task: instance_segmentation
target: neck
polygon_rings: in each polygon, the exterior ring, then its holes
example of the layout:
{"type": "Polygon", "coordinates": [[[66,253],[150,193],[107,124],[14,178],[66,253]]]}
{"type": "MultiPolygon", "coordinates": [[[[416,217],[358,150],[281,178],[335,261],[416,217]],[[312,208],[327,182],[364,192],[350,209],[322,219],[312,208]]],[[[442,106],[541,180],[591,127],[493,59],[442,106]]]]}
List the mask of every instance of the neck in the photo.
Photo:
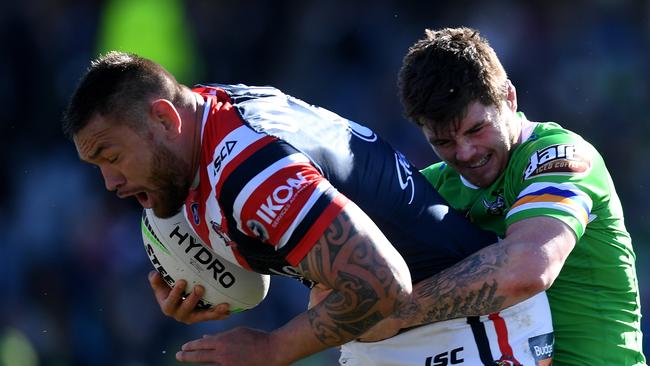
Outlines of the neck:
{"type": "MultiPolygon", "coordinates": [[[[202,120],[203,122],[204,106],[205,102],[202,97],[195,93],[193,93],[195,98],[194,109],[193,137],[192,140],[191,171],[195,176],[194,178],[198,177],[198,173],[200,162],[202,120]]],[[[192,184],[192,188],[197,184],[196,179],[194,179],[194,184],[192,184]]]]}

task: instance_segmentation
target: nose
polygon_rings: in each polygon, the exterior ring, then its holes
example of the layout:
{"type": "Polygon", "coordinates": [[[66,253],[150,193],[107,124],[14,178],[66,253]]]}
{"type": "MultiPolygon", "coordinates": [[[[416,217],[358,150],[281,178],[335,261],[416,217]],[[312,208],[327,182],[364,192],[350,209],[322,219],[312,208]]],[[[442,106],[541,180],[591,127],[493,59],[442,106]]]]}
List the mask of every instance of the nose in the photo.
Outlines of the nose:
{"type": "Polygon", "coordinates": [[[476,148],[473,144],[466,140],[456,142],[456,161],[467,162],[472,160],[476,152],[476,148]]]}
{"type": "Polygon", "coordinates": [[[118,188],[126,183],[126,179],[123,174],[122,174],[116,169],[108,165],[104,165],[100,167],[102,175],[104,179],[106,189],[109,191],[114,191],[118,189],[118,188]]]}

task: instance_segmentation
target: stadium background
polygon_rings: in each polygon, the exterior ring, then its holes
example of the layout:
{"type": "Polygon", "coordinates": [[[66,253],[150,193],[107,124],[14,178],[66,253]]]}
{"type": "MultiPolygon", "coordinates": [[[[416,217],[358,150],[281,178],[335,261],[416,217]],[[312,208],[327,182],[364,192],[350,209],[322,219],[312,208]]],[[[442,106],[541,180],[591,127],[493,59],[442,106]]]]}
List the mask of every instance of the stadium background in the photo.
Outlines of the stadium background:
{"type": "MultiPolygon", "coordinates": [[[[477,28],[492,41],[518,91],[520,108],[533,120],[554,120],[584,135],[604,154],[626,211],[627,224],[635,242],[644,309],[650,302],[650,260],[649,189],[650,125],[647,110],[650,93],[650,1],[503,1],[480,2],[460,0],[446,2],[370,1],[271,1],[81,0],[54,1],[21,0],[0,3],[0,100],[2,104],[0,179],[0,277],[2,281],[0,308],[0,366],[65,365],[173,365],[175,352],[184,341],[240,324],[273,330],[306,306],[306,290],[290,280],[273,279],[269,298],[256,309],[231,317],[229,321],[185,327],[161,316],[145,279],[150,266],[141,245],[137,203],[118,200],[104,190],[98,170],[78,162],[74,148],[60,133],[60,115],[80,75],[97,53],[113,48],[139,52],[164,64],[185,83],[206,82],[268,84],[376,129],[421,168],[435,159],[417,130],[403,119],[396,95],[395,78],[407,46],[423,35],[423,28],[465,25],[477,28]]],[[[299,365],[334,364],[335,350],[312,357],[299,365]]],[[[646,332],[650,321],[643,319],[646,332]]]]}

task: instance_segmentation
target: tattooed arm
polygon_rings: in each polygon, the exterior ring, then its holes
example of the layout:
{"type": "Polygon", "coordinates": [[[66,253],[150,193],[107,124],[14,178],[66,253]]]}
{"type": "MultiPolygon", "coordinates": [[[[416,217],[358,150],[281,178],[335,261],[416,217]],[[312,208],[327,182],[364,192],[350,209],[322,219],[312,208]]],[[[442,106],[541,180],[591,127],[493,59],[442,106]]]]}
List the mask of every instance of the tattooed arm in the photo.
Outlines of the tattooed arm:
{"type": "Polygon", "coordinates": [[[520,221],[510,226],[504,240],[482,249],[449,268],[414,285],[412,299],[394,315],[365,334],[362,339],[366,341],[380,340],[393,335],[401,328],[407,328],[428,323],[462,317],[483,315],[502,310],[549,288],[559,273],[567,257],[575,245],[575,237],[573,231],[565,224],[555,219],[547,217],[537,217],[520,221]]]}
{"type": "Polygon", "coordinates": [[[277,365],[287,365],[307,356],[331,347],[340,345],[358,337],[381,320],[395,312],[411,295],[411,279],[406,263],[371,220],[353,203],[349,202],[298,266],[304,277],[333,290],[322,301],[275,331],[268,333],[247,328],[236,328],[230,331],[186,343],[177,356],[178,361],[224,365],[268,366],[277,365]]]}

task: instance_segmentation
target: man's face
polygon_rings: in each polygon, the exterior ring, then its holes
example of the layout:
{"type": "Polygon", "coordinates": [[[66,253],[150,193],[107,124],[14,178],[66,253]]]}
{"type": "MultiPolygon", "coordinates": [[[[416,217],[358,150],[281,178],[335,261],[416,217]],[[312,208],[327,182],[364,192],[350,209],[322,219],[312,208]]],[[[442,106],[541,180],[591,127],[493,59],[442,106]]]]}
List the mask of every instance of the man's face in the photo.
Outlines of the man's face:
{"type": "Polygon", "coordinates": [[[515,121],[505,102],[500,112],[495,106],[486,106],[476,100],[468,105],[468,112],[456,127],[441,131],[434,131],[426,122],[422,129],[430,144],[439,157],[471,183],[479,187],[488,187],[499,177],[506,167],[519,130],[514,125],[515,121]]]}
{"type": "Polygon", "coordinates": [[[108,117],[95,115],[86,126],[74,135],[73,139],[81,160],[98,166],[104,179],[106,190],[115,191],[119,198],[135,197],[144,208],[152,208],[156,216],[163,218],[171,217],[179,211],[188,193],[192,178],[189,165],[174,153],[154,129],[137,132],[126,125],[110,121],[108,117]]]}

